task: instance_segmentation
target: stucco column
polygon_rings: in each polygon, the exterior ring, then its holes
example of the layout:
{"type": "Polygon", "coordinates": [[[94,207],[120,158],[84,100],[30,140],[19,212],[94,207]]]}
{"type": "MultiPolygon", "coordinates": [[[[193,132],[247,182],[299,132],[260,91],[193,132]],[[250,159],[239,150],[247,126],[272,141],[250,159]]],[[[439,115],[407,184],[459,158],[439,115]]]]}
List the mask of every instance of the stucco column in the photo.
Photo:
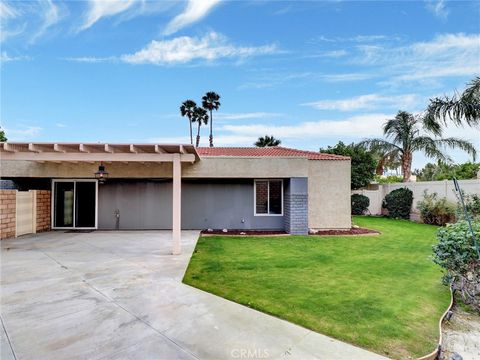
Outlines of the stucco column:
{"type": "Polygon", "coordinates": [[[173,211],[172,222],[172,229],[173,247],[172,252],[175,256],[181,254],[181,169],[180,154],[173,154],[173,192],[172,207],[173,211]]]}

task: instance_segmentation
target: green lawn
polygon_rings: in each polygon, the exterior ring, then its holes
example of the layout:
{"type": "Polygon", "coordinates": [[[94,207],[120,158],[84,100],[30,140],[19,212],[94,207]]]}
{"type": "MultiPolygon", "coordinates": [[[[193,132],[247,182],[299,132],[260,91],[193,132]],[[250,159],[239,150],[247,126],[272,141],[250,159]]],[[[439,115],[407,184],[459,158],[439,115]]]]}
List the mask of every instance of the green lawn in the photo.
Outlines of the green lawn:
{"type": "Polygon", "coordinates": [[[200,238],[184,278],[185,283],[344,341],[396,358],[424,355],[434,349],[438,340],[437,326],[439,318],[449,304],[449,291],[441,283],[441,270],[430,260],[431,246],[435,241],[436,227],[399,220],[371,217],[355,217],[354,222],[362,227],[379,230],[382,234],[375,236],[339,237],[290,236],[280,237],[224,237],[220,236],[200,238]]]}

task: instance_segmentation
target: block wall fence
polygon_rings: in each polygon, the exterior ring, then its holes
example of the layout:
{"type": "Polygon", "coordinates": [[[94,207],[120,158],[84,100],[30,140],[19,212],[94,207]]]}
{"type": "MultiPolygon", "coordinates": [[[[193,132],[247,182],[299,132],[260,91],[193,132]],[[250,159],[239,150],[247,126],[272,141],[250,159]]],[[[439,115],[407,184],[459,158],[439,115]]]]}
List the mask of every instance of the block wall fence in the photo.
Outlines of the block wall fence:
{"type": "MultiPolygon", "coordinates": [[[[428,194],[436,193],[441,198],[445,197],[448,201],[457,202],[454,185],[452,180],[446,180],[442,181],[414,182],[402,183],[380,184],[378,190],[356,190],[351,193],[361,194],[367,196],[370,200],[370,205],[368,210],[371,215],[382,215],[382,204],[383,200],[387,194],[394,190],[405,187],[413,191],[413,200],[411,212],[411,216],[412,220],[419,220],[419,212],[417,208],[417,203],[423,199],[424,191],[427,191],[428,194]]],[[[459,180],[460,187],[465,194],[475,194],[480,195],[480,179],[473,179],[471,180],[459,180]]]]}

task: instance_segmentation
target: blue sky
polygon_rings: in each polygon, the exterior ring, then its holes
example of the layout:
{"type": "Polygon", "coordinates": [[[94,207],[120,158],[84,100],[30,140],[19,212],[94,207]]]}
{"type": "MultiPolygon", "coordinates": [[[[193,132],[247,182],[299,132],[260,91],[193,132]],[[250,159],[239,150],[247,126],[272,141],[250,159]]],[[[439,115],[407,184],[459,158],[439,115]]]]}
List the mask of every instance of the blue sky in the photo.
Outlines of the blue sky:
{"type": "MultiPolygon", "coordinates": [[[[4,1],[0,3],[1,34],[1,100],[0,121],[11,141],[158,142],[188,142],[188,122],[179,116],[178,108],[182,101],[190,98],[199,102],[204,92],[212,90],[221,94],[222,107],[214,116],[214,133],[216,146],[249,146],[259,136],[272,133],[287,146],[314,150],[341,141],[348,142],[381,135],[381,124],[401,109],[417,113],[426,107],[429,98],[462,90],[467,82],[480,73],[480,6],[474,2],[452,1],[219,1],[215,0],[165,1],[44,1],[4,1]]],[[[473,140],[480,150],[480,131],[449,127],[445,134],[473,140]]],[[[459,162],[468,160],[468,156],[454,150],[450,155],[459,162]]],[[[424,165],[425,157],[416,155],[413,167],[424,165]]],[[[202,134],[202,145],[208,144],[207,129],[202,134]]]]}

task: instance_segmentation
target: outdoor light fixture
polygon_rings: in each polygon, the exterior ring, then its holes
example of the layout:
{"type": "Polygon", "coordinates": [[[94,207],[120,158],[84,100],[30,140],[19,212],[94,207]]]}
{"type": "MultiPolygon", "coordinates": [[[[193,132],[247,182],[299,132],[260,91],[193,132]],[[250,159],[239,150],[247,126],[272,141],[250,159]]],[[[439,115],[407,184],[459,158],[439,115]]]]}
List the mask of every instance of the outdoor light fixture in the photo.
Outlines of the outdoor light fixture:
{"type": "Polygon", "coordinates": [[[99,182],[101,184],[105,183],[109,175],[109,174],[105,169],[105,167],[102,162],[99,166],[98,170],[99,171],[95,172],[95,177],[99,182]]]}

